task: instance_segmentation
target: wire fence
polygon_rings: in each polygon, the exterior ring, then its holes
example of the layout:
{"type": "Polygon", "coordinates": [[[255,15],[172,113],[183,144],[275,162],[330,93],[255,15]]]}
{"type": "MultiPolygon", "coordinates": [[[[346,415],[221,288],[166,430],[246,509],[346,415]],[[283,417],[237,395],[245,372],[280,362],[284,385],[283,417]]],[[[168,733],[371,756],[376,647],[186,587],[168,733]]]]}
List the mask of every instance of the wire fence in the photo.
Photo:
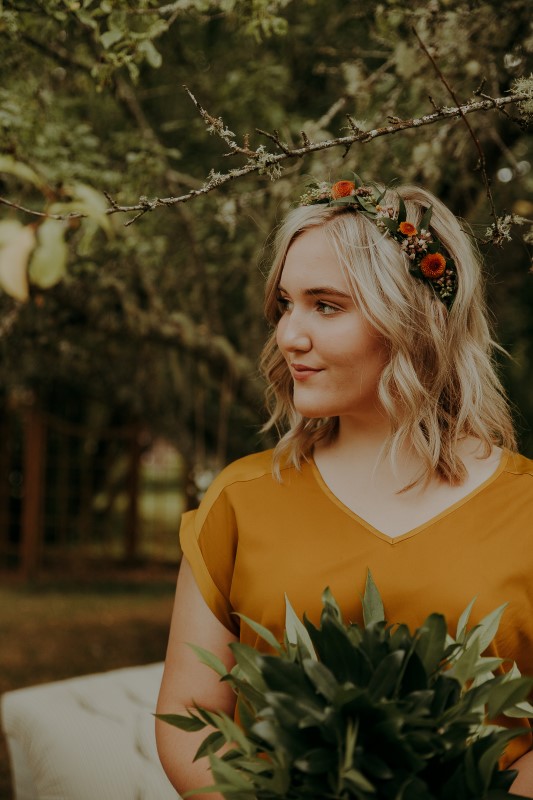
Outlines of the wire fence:
{"type": "Polygon", "coordinates": [[[0,568],[19,571],[28,578],[41,571],[65,564],[83,566],[92,563],[177,563],[179,559],[178,529],[185,502],[184,486],[187,471],[180,455],[172,445],[160,439],[153,439],[148,431],[135,425],[101,430],[74,424],[30,405],[21,409],[4,409],[0,421],[0,568]]]}

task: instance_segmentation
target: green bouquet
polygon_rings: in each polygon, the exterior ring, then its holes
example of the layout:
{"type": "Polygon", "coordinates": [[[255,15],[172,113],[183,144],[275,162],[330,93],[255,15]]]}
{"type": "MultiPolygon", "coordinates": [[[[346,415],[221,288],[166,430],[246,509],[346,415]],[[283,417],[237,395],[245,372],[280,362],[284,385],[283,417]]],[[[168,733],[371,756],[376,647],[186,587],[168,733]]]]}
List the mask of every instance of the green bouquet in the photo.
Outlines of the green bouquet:
{"type": "Polygon", "coordinates": [[[195,757],[209,756],[215,785],[201,791],[218,791],[229,800],[285,798],[295,800],[486,800],[505,798],[516,771],[499,769],[498,761],[509,741],[524,730],[510,730],[494,722],[499,716],[532,717],[533,708],[527,701],[533,680],[521,676],[515,664],[503,675],[494,674],[502,659],[481,656],[497,632],[504,605],[485,617],[477,627],[466,630],[473,601],[460,618],[455,638],[450,637],[444,616],[432,613],[413,634],[406,625],[389,625],[385,620],[382,599],[369,573],[362,602],[364,626],[344,622],[338,606],[328,589],[324,593],[320,627],[315,627],[305,616],[302,624],[287,600],[285,642],[281,645],[267,628],[243,617],[275,653],[267,656],[242,643],[231,644],[236,664],[229,673],[218,658],[195,646],[200,660],[214,669],[236,692],[240,725],[225,715],[197,706],[186,715],[160,715],[164,720],[186,731],[213,729],[201,745],[195,757]]]}

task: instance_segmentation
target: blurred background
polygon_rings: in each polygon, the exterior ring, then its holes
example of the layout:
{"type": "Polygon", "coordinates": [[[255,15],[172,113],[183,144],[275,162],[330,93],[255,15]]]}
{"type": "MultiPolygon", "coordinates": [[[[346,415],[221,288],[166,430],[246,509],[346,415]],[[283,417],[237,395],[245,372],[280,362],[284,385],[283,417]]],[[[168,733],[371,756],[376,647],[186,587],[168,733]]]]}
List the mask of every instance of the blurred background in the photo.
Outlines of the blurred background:
{"type": "MultiPolygon", "coordinates": [[[[110,201],[135,205],[141,197],[169,197],[200,188],[209,174],[225,173],[245,163],[244,156],[228,156],[225,143],[210,132],[182,86],[186,84],[206,110],[236,134],[237,141],[276,152],[275,144],[255,130],[276,131],[291,147],[301,143],[301,130],[314,142],[345,135],[350,129],[346,114],[364,131],[386,126],[391,118],[412,119],[455,104],[411,30],[415,27],[461,102],[504,96],[531,75],[533,31],[528,0],[455,0],[359,2],[352,0],[186,0],[164,4],[151,0],[7,0],[0,5],[0,196],[17,207],[0,205],[0,692],[28,684],[163,659],[179,553],[178,530],[182,511],[195,507],[213,476],[227,461],[273,443],[259,432],[264,416],[257,358],[267,331],[262,316],[262,277],[268,265],[268,236],[311,177],[338,180],[356,172],[368,179],[420,182],[438,195],[484,239],[492,220],[474,143],[462,120],[446,119],[351,147],[325,149],[303,159],[286,162],[279,174],[252,174],[192,201],[153,211],[128,224],[135,214],[105,214],[110,201]],[[81,211],[86,217],[57,220],[25,211],[64,215],[81,211]]],[[[531,224],[525,221],[500,248],[482,245],[495,336],[511,355],[501,357],[501,374],[514,404],[522,451],[533,457],[533,280],[531,274],[531,224]]],[[[533,221],[532,101],[474,114],[468,118],[483,150],[497,211],[533,221]]],[[[9,780],[1,767],[0,797],[9,780]]]]}

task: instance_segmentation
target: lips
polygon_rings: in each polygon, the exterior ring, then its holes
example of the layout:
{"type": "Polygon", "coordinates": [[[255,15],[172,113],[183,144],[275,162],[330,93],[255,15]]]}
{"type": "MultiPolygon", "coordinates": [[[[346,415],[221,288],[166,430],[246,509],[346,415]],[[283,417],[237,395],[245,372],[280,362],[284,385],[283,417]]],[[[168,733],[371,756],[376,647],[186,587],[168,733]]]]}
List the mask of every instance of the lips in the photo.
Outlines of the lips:
{"type": "Polygon", "coordinates": [[[298,363],[292,363],[290,366],[292,371],[293,377],[296,381],[301,381],[311,377],[322,371],[322,369],[318,368],[313,368],[307,365],[298,363]]]}

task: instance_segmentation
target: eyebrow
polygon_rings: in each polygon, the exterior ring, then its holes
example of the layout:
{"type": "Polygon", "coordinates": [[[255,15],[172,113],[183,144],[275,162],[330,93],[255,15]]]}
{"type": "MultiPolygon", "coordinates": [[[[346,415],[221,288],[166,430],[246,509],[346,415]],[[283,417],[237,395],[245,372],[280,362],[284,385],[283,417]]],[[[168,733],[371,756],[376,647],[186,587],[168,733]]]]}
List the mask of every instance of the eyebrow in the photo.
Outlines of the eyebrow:
{"type": "MultiPolygon", "coordinates": [[[[310,296],[325,295],[347,299],[352,299],[350,294],[343,292],[338,289],[334,287],[328,286],[320,286],[318,287],[313,287],[305,290],[303,295],[310,296]]],[[[280,285],[278,285],[278,290],[287,294],[286,290],[280,285]]]]}

